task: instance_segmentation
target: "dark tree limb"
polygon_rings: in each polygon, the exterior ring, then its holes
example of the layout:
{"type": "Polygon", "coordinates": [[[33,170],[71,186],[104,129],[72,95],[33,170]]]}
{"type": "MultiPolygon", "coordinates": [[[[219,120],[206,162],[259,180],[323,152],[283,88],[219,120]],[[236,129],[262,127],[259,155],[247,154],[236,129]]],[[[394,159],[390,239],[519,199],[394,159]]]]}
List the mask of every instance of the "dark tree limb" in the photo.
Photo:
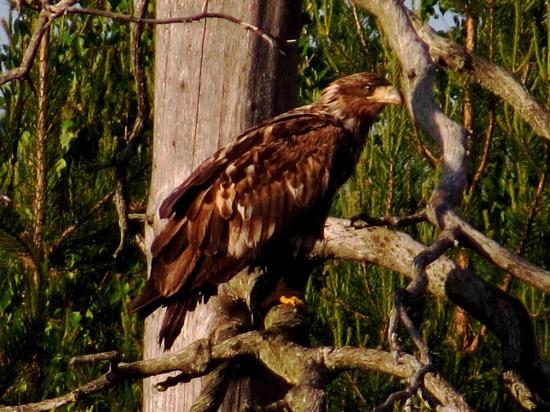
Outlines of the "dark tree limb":
{"type": "Polygon", "coordinates": [[[231,362],[225,362],[208,374],[203,380],[200,394],[195,399],[189,412],[214,412],[218,410],[227,389],[227,375],[231,362]]]}
{"type": "MultiPolygon", "coordinates": [[[[107,389],[125,380],[142,378],[172,371],[178,371],[183,378],[190,379],[201,376],[213,371],[226,361],[232,361],[241,357],[257,360],[292,385],[282,402],[277,402],[278,407],[285,405],[292,411],[322,411],[324,407],[324,386],[332,374],[346,370],[355,369],[368,372],[374,370],[408,379],[415,375],[421,368],[420,362],[410,355],[405,355],[400,363],[396,363],[391,354],[380,350],[346,347],[336,349],[329,347],[323,347],[312,349],[304,347],[288,339],[286,334],[280,330],[287,325],[295,325],[296,309],[277,305],[272,310],[269,317],[274,326],[262,331],[255,331],[239,334],[213,346],[207,339],[198,340],[178,353],[165,355],[160,358],[130,363],[120,363],[98,379],[83,385],[67,394],[56,398],[22,406],[0,408],[2,412],[28,410],[39,411],[48,410],[74,402],[81,398],[107,389]]],[[[462,397],[440,377],[431,373],[426,376],[426,388],[436,400],[445,406],[454,407],[461,411],[471,411],[462,397]]],[[[102,355],[96,358],[106,357],[102,355]]]]}
{"type": "Polygon", "coordinates": [[[426,374],[434,370],[429,348],[414,325],[407,312],[403,299],[403,295],[406,290],[399,290],[394,293],[393,300],[393,307],[390,316],[388,331],[388,337],[390,344],[390,348],[397,362],[400,362],[401,353],[400,344],[397,332],[398,322],[401,322],[406,328],[413,341],[420,352],[420,366],[410,379],[410,385],[404,390],[392,393],[385,402],[374,409],[374,411],[379,412],[394,406],[392,405],[397,401],[410,399],[424,384],[424,379],[426,374]]]}

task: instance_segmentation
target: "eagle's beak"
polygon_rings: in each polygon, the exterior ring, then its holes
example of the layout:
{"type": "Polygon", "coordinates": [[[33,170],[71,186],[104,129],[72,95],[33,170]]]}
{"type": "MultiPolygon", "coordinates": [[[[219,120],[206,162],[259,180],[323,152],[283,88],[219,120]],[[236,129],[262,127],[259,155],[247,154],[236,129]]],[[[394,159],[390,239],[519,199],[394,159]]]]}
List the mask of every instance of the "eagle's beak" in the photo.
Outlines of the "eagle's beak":
{"type": "Polygon", "coordinates": [[[388,86],[380,86],[376,87],[373,93],[367,99],[381,103],[390,104],[403,105],[403,98],[399,90],[389,84],[388,86]]]}

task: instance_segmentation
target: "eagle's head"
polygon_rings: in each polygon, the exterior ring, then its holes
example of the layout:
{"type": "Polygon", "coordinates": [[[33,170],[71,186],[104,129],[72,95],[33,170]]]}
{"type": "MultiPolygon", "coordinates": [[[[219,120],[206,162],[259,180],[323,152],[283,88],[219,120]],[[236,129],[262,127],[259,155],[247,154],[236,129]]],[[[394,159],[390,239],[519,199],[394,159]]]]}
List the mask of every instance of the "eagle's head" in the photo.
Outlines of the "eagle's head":
{"type": "Polygon", "coordinates": [[[372,73],[364,72],[344,77],[331,83],[328,87],[324,89],[318,103],[323,106],[323,110],[339,119],[348,130],[353,131],[360,130],[371,125],[384,107],[389,104],[402,104],[402,94],[386,80],[372,73]]]}

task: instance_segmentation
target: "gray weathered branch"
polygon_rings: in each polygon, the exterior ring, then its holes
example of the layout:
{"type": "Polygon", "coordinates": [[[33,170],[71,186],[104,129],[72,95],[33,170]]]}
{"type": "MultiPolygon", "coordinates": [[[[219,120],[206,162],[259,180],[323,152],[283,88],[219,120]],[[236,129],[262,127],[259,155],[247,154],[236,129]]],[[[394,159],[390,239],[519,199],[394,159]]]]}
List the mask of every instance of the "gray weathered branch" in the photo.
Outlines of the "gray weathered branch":
{"type": "Polygon", "coordinates": [[[490,62],[467,50],[463,46],[435,33],[430,27],[422,23],[411,11],[410,14],[411,21],[416,31],[422,40],[428,46],[430,55],[435,62],[449,69],[465,76],[496,95],[511,106],[533,129],[536,134],[550,141],[550,113],[534,99],[522,83],[515,78],[511,72],[499,65],[490,62]]]}
{"type": "MultiPolygon", "coordinates": [[[[461,307],[484,324],[498,337],[502,345],[502,358],[505,369],[516,371],[532,389],[541,393],[543,398],[550,399],[550,368],[541,358],[536,343],[529,314],[519,301],[480,279],[467,269],[461,269],[449,258],[442,256],[427,267],[426,272],[428,280],[427,291],[439,299],[447,299],[461,307]]],[[[317,259],[336,258],[367,262],[398,272],[411,279],[415,276],[413,264],[415,258],[427,248],[406,234],[394,231],[384,227],[373,227],[360,230],[352,228],[347,220],[330,218],[325,228],[325,240],[317,243],[314,253],[317,259]]]]}
{"type": "Polygon", "coordinates": [[[449,118],[442,112],[433,95],[434,77],[434,67],[427,47],[417,34],[408,16],[408,12],[402,1],[396,0],[356,0],[357,4],[375,16],[389,43],[400,62],[403,70],[402,86],[408,109],[417,124],[436,141],[442,150],[443,171],[437,193],[434,199],[450,206],[460,200],[465,187],[467,170],[466,161],[466,134],[463,127],[449,118]]]}
{"type": "MultiPolygon", "coordinates": [[[[324,410],[324,385],[327,379],[335,373],[353,369],[365,371],[378,371],[406,379],[414,375],[422,364],[411,355],[404,355],[398,364],[390,353],[379,350],[347,347],[336,349],[329,347],[310,349],[291,341],[281,329],[288,324],[294,325],[295,321],[296,309],[281,305],[273,308],[268,317],[273,325],[265,330],[243,333],[228,339],[216,345],[212,345],[207,339],[201,339],[175,354],[168,354],[156,359],[118,364],[100,378],[85,384],[65,395],[36,403],[13,407],[0,407],[0,411],[41,411],[53,409],[77,401],[81,398],[107,389],[123,381],[130,379],[139,379],[168,372],[178,371],[186,380],[205,375],[219,366],[223,362],[245,356],[249,359],[254,359],[267,367],[292,386],[283,401],[294,412],[312,412],[324,410]]],[[[459,411],[467,411],[471,410],[462,396],[437,374],[430,373],[426,375],[426,388],[441,405],[455,408],[459,411]]]]}
{"type": "MultiPolygon", "coordinates": [[[[276,311],[265,319],[272,328],[262,332],[241,333],[212,346],[207,340],[199,340],[179,353],[155,359],[127,364],[122,363],[103,376],[61,397],[26,406],[35,409],[0,408],[0,411],[35,410],[46,410],[73,402],[82,397],[104,390],[125,379],[137,379],[172,371],[179,371],[188,379],[205,375],[226,361],[247,355],[259,360],[296,389],[290,392],[284,400],[287,405],[299,405],[298,398],[292,401],[292,396],[306,392],[310,395],[315,394],[320,388],[310,383],[324,374],[353,369],[368,371],[374,370],[409,379],[422,365],[420,361],[409,355],[402,355],[397,365],[392,353],[362,348],[306,348],[287,339],[280,329],[281,324],[276,311]]],[[[450,258],[441,257],[427,267],[428,284],[426,289],[437,298],[451,300],[484,323],[501,340],[504,372],[511,371],[516,374],[543,399],[548,399],[550,384],[550,368],[540,357],[535,341],[529,315],[518,301],[474,276],[470,271],[458,268],[450,258]]],[[[406,234],[393,231],[383,227],[374,227],[357,230],[349,226],[349,221],[338,219],[329,219],[325,232],[325,240],[316,245],[314,259],[339,258],[370,262],[412,277],[414,270],[412,264],[414,258],[426,248],[406,234]]],[[[469,410],[463,398],[437,375],[427,373],[424,380],[425,388],[443,405],[453,406],[461,410],[469,410]]],[[[296,311],[285,306],[276,306],[277,310],[296,311]]]]}

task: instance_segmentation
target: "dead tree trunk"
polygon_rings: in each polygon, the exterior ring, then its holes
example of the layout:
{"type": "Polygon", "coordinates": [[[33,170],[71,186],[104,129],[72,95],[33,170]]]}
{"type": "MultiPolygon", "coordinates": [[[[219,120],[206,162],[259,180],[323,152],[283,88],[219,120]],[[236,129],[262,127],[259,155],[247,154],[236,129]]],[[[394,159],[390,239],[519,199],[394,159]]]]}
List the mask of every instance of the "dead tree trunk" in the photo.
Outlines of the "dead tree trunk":
{"type": "MultiPolygon", "coordinates": [[[[237,24],[217,19],[208,19],[190,24],[159,26],[156,30],[153,166],[148,212],[155,219],[146,231],[146,244],[148,248],[155,234],[162,226],[157,211],[162,199],[211,153],[229,142],[243,130],[294,105],[296,73],[296,54],[292,47],[279,44],[272,46],[263,38],[237,24]]],[[[240,0],[212,0],[208,2],[159,0],[156,4],[156,13],[158,18],[194,15],[200,13],[203,2],[208,12],[220,12],[256,26],[268,33],[287,39],[296,38],[299,32],[300,2],[289,0],[280,1],[266,0],[247,2],[240,0]]],[[[164,392],[157,392],[153,386],[163,377],[157,377],[144,380],[144,411],[188,411],[200,390],[201,382],[197,379],[187,384],[181,384],[164,392]]],[[[184,329],[171,350],[177,351],[199,338],[207,335],[217,316],[209,304],[200,306],[187,317],[184,329]]],[[[157,343],[157,337],[164,310],[159,310],[146,320],[144,342],[144,359],[154,358],[162,352],[157,343]]],[[[246,393],[234,393],[231,403],[235,409],[249,397],[246,393]]]]}

